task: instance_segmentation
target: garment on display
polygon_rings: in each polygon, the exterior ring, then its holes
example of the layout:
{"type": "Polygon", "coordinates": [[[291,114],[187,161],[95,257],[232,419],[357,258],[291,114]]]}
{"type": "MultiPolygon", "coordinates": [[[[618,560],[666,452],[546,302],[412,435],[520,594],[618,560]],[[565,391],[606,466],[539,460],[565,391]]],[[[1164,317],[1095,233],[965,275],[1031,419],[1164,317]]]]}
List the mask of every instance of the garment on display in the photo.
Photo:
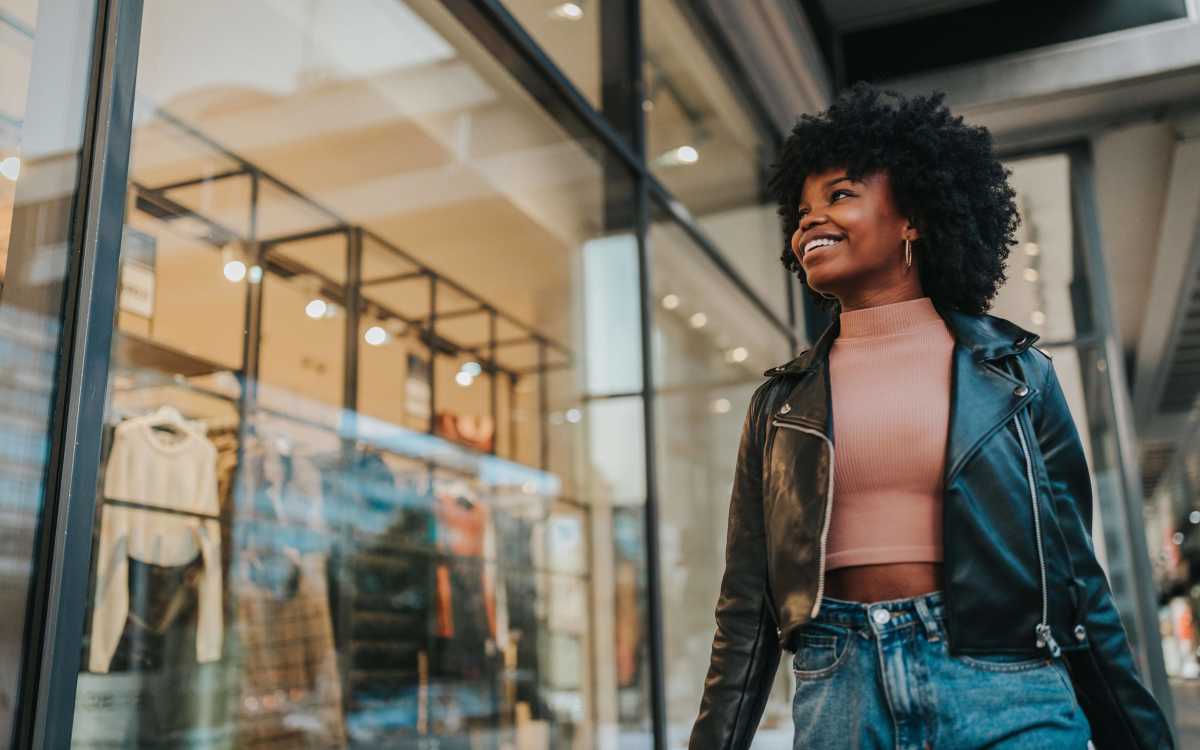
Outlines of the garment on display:
{"type": "Polygon", "coordinates": [[[241,694],[236,715],[238,748],[334,748],[346,746],[341,680],[339,675],[327,578],[328,551],[334,545],[324,514],[324,497],[318,456],[302,453],[286,437],[258,424],[244,451],[246,484],[233,521],[238,530],[237,569],[233,594],[241,694]]]}
{"type": "Polygon", "coordinates": [[[436,433],[446,438],[483,452],[489,452],[493,449],[495,428],[494,420],[488,416],[479,416],[468,414],[460,414],[444,411],[439,411],[436,420],[436,433]]]}
{"type": "MultiPolygon", "coordinates": [[[[155,601],[162,607],[179,609],[181,605],[171,592],[130,592],[133,581],[155,584],[196,580],[196,630],[194,654],[196,662],[211,662],[220,658],[223,638],[219,505],[216,487],[216,448],[173,410],[161,410],[149,416],[127,420],[116,428],[105,473],[104,494],[97,560],[97,577],[88,666],[91,672],[107,672],[130,617],[130,601],[155,601]],[[130,560],[168,570],[131,579],[130,560]],[[199,574],[189,577],[179,570],[198,560],[201,567],[199,574]]],[[[163,611],[134,613],[144,624],[180,621],[163,611]]]]}
{"type": "Polygon", "coordinates": [[[262,575],[259,563],[250,557],[241,561],[241,572],[234,588],[238,655],[242,679],[237,714],[237,748],[333,748],[346,746],[341,689],[325,577],[325,559],[321,552],[295,556],[295,576],[262,575]]]}
{"type": "Polygon", "coordinates": [[[76,711],[76,747],[171,748],[185,746],[228,748],[230,679],[220,659],[226,644],[222,608],[224,582],[217,475],[217,449],[204,435],[204,422],[185,419],[178,409],[166,404],[147,414],[128,418],[116,425],[109,439],[97,547],[97,574],[90,626],[87,665],[90,672],[81,675],[76,711]]]}

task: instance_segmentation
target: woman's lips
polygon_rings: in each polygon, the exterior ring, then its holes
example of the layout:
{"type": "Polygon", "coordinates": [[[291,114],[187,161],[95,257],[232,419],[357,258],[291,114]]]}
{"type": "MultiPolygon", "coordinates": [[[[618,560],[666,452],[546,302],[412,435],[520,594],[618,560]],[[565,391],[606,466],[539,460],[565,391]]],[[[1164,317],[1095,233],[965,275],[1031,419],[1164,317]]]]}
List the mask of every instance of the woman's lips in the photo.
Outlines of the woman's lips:
{"type": "Polygon", "coordinates": [[[815,253],[820,253],[820,252],[834,249],[838,247],[842,244],[843,240],[839,240],[833,244],[826,244],[815,247],[804,252],[802,258],[802,262],[815,253]]]}

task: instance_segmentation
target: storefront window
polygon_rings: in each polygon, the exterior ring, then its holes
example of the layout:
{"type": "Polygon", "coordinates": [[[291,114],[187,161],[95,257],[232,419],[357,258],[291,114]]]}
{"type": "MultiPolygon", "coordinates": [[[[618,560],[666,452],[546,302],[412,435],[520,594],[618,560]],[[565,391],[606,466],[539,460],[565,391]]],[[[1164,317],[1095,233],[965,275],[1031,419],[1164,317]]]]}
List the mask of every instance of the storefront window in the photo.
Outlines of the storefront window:
{"type": "MultiPolygon", "coordinates": [[[[715,630],[714,611],[722,578],[730,496],[741,429],[752,391],[763,381],[762,371],[790,360],[788,340],[751,305],[678,226],[663,218],[653,224],[649,235],[655,303],[653,343],[655,376],[656,466],[659,495],[660,548],[664,628],[664,662],[667,675],[667,722],[671,747],[684,747],[698,712],[715,630]]],[[[782,659],[779,675],[756,737],[756,748],[792,747],[791,672],[782,659]]]]}
{"type": "Polygon", "coordinates": [[[638,398],[637,318],[601,298],[612,279],[637,278],[633,229],[613,218],[632,193],[617,170],[566,134],[437,1],[146,3],[139,60],[119,317],[109,385],[92,594],[75,714],[75,747],[291,747],[586,748],[616,725],[624,655],[620,604],[643,610],[613,559],[614,506],[644,497],[638,398]]]}
{"type": "Polygon", "coordinates": [[[65,0],[0,0],[0,267],[3,273],[0,305],[0,398],[3,402],[0,453],[0,607],[0,737],[10,737],[18,704],[20,675],[30,654],[27,612],[32,583],[46,576],[33,566],[38,538],[51,519],[46,519],[47,465],[52,443],[52,413],[63,342],[64,285],[71,250],[78,244],[77,224],[73,223],[83,132],[95,4],[65,0]]]}
{"type": "Polygon", "coordinates": [[[749,113],[744,99],[730,81],[686,6],[675,0],[648,0],[642,4],[642,24],[645,47],[644,73],[647,161],[652,172],[691,215],[731,265],[780,320],[788,321],[787,278],[778,259],[784,245],[774,203],[766,199],[765,180],[774,147],[749,113]]]}

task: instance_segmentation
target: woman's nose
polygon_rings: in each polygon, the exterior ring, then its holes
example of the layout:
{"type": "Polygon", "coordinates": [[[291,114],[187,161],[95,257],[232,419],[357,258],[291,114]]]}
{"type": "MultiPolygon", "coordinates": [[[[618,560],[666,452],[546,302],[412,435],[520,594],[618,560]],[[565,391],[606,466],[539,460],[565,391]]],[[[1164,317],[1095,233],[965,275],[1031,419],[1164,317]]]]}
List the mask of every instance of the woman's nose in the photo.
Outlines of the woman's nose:
{"type": "Polygon", "coordinates": [[[802,219],[799,224],[799,228],[802,233],[807,232],[812,226],[823,223],[826,221],[825,217],[813,214],[809,214],[802,219]]]}

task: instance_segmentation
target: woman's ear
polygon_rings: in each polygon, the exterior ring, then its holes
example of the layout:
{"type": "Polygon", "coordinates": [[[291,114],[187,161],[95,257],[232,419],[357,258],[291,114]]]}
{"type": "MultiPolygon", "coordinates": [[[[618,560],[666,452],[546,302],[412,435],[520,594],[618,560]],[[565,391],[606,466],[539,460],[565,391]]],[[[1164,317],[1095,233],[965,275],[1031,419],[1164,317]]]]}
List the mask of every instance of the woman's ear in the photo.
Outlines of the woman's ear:
{"type": "Polygon", "coordinates": [[[905,228],[902,237],[904,239],[914,241],[920,239],[920,233],[914,225],[910,222],[906,222],[905,228]]]}

